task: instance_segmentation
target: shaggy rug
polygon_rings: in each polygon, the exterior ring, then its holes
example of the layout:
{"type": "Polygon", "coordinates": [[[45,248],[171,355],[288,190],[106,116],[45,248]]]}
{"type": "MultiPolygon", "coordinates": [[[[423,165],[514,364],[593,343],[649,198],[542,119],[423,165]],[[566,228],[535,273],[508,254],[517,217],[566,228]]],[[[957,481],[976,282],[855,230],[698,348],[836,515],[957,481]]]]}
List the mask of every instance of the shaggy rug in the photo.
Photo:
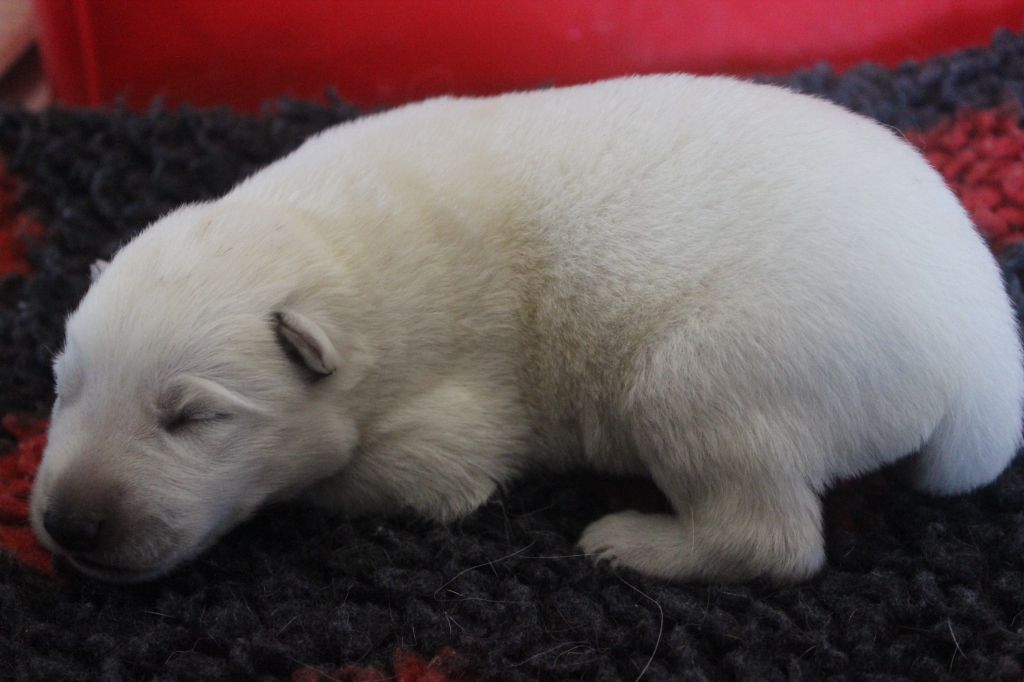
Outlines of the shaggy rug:
{"type": "MultiPolygon", "coordinates": [[[[221,679],[374,680],[414,681],[572,679],[602,680],[819,679],[1020,680],[1024,669],[1024,461],[1019,461],[995,485],[970,496],[941,500],[912,493],[886,472],[840,485],[826,498],[828,566],[816,579],[801,585],[668,585],[593,565],[573,547],[582,527],[610,509],[645,501],[654,493],[642,482],[617,483],[586,476],[527,479],[463,522],[443,528],[407,518],[341,522],[296,505],[268,509],[197,560],[154,584],[126,587],[89,581],[55,563],[34,542],[26,523],[26,496],[43,444],[52,389],[48,359],[61,342],[63,318],[87,289],[90,262],[110,255],[128,236],[181,202],[216,196],[247,174],[296,146],[314,131],[357,114],[347,107],[282,102],[258,117],[155,106],[147,113],[52,110],[39,114],[0,110],[0,415],[0,665],[0,677],[24,680],[221,679]]],[[[1024,230],[1024,38],[1003,34],[989,47],[888,71],[868,65],[841,76],[824,67],[782,79],[796,89],[823,96],[892,126],[921,148],[963,200],[1005,267],[1010,293],[1020,301],[1024,230]]]]}

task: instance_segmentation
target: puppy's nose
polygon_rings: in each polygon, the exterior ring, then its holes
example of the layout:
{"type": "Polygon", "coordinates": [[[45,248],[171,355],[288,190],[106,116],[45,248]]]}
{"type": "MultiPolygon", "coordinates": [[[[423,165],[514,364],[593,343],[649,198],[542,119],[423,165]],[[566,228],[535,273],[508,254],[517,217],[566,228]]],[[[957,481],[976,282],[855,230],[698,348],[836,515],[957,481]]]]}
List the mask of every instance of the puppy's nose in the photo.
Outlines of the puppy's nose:
{"type": "Polygon", "coordinates": [[[103,520],[66,513],[53,509],[49,509],[43,515],[43,526],[52,539],[64,549],[73,552],[86,552],[95,549],[99,541],[103,520]]]}

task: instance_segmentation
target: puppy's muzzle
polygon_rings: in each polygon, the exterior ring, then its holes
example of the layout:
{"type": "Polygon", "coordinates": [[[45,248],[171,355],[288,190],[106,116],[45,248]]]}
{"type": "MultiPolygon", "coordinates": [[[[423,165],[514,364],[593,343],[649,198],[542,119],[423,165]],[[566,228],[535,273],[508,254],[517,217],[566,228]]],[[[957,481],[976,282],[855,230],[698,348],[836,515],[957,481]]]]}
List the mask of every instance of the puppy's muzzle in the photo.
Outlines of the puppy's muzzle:
{"type": "Polygon", "coordinates": [[[106,524],[104,519],[81,515],[51,507],[44,512],[43,521],[44,528],[56,545],[69,553],[88,553],[96,550],[100,543],[102,532],[106,524]]]}

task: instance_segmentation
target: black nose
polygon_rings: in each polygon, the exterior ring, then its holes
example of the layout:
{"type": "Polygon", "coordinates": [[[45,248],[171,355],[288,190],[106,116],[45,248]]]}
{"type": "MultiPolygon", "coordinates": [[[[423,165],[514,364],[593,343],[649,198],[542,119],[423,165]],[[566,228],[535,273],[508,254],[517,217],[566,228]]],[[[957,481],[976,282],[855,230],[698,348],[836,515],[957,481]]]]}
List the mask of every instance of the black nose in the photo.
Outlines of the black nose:
{"type": "Polygon", "coordinates": [[[44,528],[54,541],[64,549],[74,552],[85,552],[95,549],[99,540],[102,520],[70,514],[65,514],[51,509],[45,512],[43,519],[44,528]]]}

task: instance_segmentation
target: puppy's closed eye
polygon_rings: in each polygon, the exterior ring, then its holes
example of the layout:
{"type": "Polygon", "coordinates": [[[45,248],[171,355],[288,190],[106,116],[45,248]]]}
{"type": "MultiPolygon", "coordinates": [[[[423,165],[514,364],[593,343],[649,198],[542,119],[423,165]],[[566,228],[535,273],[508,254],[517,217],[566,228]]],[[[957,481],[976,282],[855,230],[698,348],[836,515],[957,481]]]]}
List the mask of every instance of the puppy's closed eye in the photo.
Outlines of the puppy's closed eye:
{"type": "Polygon", "coordinates": [[[211,424],[217,422],[225,421],[231,418],[232,414],[206,406],[187,406],[169,415],[162,420],[162,427],[169,432],[179,431],[188,428],[211,424]]]}

